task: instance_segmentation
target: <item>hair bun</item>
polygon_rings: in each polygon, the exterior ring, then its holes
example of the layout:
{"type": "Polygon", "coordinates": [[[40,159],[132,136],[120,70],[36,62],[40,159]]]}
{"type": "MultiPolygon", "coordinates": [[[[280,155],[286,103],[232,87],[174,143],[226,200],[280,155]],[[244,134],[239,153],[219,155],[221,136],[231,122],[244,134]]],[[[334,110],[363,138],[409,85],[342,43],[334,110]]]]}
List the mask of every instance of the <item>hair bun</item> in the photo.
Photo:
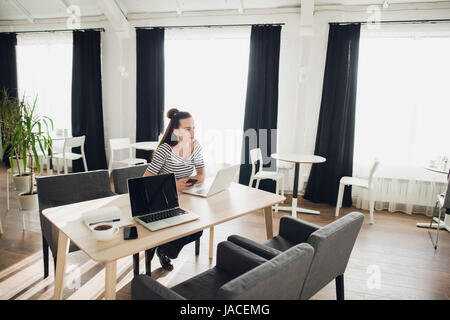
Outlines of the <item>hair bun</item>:
{"type": "Polygon", "coordinates": [[[168,109],[167,116],[170,120],[171,119],[179,112],[179,110],[175,108],[171,108],[169,111],[168,109]]]}

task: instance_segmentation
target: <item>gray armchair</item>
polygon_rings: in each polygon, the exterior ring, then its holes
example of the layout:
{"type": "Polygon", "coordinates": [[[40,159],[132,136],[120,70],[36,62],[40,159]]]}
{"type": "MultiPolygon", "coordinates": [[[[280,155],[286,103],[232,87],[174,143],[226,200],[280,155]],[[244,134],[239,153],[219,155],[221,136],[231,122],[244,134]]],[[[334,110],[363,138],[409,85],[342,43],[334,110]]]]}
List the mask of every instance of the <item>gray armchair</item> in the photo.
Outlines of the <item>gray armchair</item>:
{"type": "MultiPolygon", "coordinates": [[[[39,206],[40,221],[42,234],[44,269],[44,278],[48,277],[49,271],[48,257],[50,249],[54,258],[54,265],[56,266],[58,239],[58,229],[53,226],[50,221],[42,215],[42,211],[48,208],[70,204],[114,195],[110,187],[109,174],[107,170],[99,170],[85,172],[52,176],[42,176],[36,178],[39,206]]],[[[80,249],[77,246],[71,242],[69,249],[69,253],[80,249]]]]}
{"type": "MultiPolygon", "coordinates": [[[[111,174],[113,179],[114,187],[114,191],[118,194],[124,194],[128,192],[127,180],[131,178],[142,177],[144,174],[149,164],[145,164],[143,165],[138,165],[130,167],[120,168],[112,170],[111,174]]],[[[151,261],[154,255],[156,248],[152,248],[145,251],[145,258],[146,274],[150,276],[151,274],[151,261]]],[[[139,274],[139,253],[133,255],[133,262],[134,274],[135,276],[139,274]]],[[[200,238],[195,241],[195,255],[198,256],[200,248],[200,238]]]]}
{"type": "Polygon", "coordinates": [[[336,280],[336,291],[338,300],[344,300],[344,273],[353,247],[362,225],[364,217],[362,213],[356,212],[352,212],[324,227],[320,227],[315,225],[290,216],[283,216],[280,220],[280,224],[279,235],[261,244],[237,235],[229,236],[228,240],[267,259],[275,257],[300,243],[309,243],[314,249],[314,255],[309,272],[301,290],[300,299],[304,300],[309,299],[331,281],[336,280]]]}
{"type": "Polygon", "coordinates": [[[144,275],[137,276],[132,280],[131,287],[132,299],[137,300],[149,299],[154,300],[254,300],[269,300],[286,299],[295,300],[299,298],[300,289],[303,285],[311,263],[314,252],[313,248],[307,244],[299,244],[289,249],[270,260],[264,258],[228,241],[220,242],[217,248],[217,263],[215,267],[181,283],[169,289],[153,279],[144,275]]]}

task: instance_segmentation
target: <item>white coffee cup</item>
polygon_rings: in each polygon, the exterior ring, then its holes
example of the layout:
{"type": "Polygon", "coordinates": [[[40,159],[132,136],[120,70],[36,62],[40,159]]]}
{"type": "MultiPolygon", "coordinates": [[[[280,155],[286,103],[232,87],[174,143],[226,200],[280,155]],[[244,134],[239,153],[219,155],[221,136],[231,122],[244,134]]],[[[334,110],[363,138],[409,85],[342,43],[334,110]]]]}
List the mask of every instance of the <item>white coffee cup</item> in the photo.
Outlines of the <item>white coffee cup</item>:
{"type": "Polygon", "coordinates": [[[117,233],[118,235],[119,229],[119,228],[111,223],[102,223],[92,227],[92,231],[95,237],[99,240],[109,240],[116,236],[117,233]]]}

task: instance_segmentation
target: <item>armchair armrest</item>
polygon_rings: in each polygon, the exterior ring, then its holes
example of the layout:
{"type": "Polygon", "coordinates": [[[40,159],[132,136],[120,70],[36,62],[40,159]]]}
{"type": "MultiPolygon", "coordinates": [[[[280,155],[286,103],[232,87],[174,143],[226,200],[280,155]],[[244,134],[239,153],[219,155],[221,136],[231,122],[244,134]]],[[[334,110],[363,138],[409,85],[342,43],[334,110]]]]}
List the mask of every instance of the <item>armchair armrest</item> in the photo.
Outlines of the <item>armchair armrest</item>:
{"type": "Polygon", "coordinates": [[[260,256],[268,260],[269,260],[281,253],[282,252],[278,250],[256,242],[238,235],[230,235],[227,240],[260,256]]]}
{"type": "Polygon", "coordinates": [[[308,222],[303,221],[291,216],[282,216],[280,222],[279,235],[284,238],[296,244],[306,242],[311,234],[321,227],[308,222]]]}
{"type": "Polygon", "coordinates": [[[235,244],[228,241],[224,241],[219,243],[217,247],[217,258],[216,267],[217,267],[232,275],[236,277],[262,264],[268,260],[235,244]]]}
{"type": "Polygon", "coordinates": [[[186,300],[186,299],[172,290],[162,285],[150,277],[145,275],[140,275],[135,277],[134,277],[131,283],[131,291],[133,300],[186,300]]]}

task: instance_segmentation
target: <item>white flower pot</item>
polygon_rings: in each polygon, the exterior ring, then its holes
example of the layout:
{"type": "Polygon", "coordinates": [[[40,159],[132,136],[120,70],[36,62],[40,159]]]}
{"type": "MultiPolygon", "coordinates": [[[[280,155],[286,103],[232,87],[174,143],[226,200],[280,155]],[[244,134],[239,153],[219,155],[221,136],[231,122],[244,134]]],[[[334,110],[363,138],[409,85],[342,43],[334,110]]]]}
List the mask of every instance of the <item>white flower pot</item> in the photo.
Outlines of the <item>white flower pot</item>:
{"type": "MultiPolygon", "coordinates": [[[[18,174],[19,173],[19,169],[20,167],[20,172],[24,172],[23,163],[22,159],[21,159],[18,161],[17,161],[14,156],[13,165],[14,163],[14,174],[18,174]]],[[[30,162],[31,162],[29,158],[26,165],[29,166],[30,162]]],[[[26,169],[29,170],[28,168],[26,169]]]]}
{"type": "Polygon", "coordinates": [[[19,197],[20,208],[23,210],[38,210],[39,206],[38,201],[38,197],[37,192],[36,192],[31,195],[27,195],[28,192],[22,192],[24,193],[20,193],[18,197],[19,197]]]}
{"type": "Polygon", "coordinates": [[[29,174],[27,175],[20,176],[18,175],[14,175],[13,178],[14,184],[17,192],[28,192],[30,189],[30,176],[29,174]]]}

